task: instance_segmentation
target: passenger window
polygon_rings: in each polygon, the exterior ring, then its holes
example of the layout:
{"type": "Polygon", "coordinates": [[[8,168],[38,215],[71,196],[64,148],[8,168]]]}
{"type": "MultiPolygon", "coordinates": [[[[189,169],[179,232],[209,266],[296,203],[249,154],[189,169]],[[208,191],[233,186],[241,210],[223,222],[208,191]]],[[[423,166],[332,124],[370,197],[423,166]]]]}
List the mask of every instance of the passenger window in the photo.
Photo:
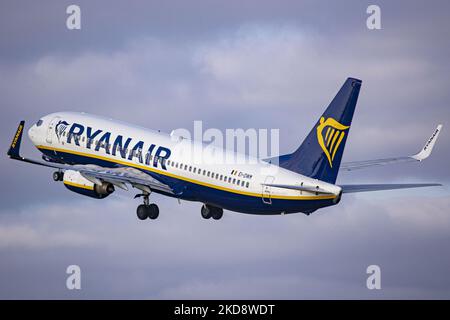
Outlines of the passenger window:
{"type": "Polygon", "coordinates": [[[249,188],[249,182],[246,183],[246,188],[249,188]]]}
{"type": "Polygon", "coordinates": [[[244,187],[245,181],[242,181],[241,186],[244,187]]]}
{"type": "Polygon", "coordinates": [[[203,175],[206,175],[206,170],[203,170],[203,175]]]}
{"type": "Polygon", "coordinates": [[[236,180],[237,179],[233,178],[232,183],[235,184],[236,180]]]}
{"type": "Polygon", "coordinates": [[[222,181],[223,177],[223,175],[220,175],[219,180],[222,181]]]}
{"type": "Polygon", "coordinates": [[[189,166],[189,172],[193,171],[192,170],[192,166],[189,166]]]}
{"type": "Polygon", "coordinates": [[[194,166],[193,173],[196,173],[196,168],[194,166]]]}

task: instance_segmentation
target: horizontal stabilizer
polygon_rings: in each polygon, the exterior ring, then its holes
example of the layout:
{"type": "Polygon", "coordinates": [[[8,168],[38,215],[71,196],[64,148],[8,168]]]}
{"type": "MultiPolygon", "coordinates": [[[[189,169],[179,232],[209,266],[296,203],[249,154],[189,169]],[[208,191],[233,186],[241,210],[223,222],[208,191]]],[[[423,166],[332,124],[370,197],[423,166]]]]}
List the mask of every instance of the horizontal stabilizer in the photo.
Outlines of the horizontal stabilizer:
{"type": "Polygon", "coordinates": [[[441,184],[433,183],[428,183],[426,184],[372,184],[350,185],[341,185],[343,193],[347,193],[366,192],[373,191],[390,190],[399,189],[416,188],[423,187],[442,186],[441,184]]]}

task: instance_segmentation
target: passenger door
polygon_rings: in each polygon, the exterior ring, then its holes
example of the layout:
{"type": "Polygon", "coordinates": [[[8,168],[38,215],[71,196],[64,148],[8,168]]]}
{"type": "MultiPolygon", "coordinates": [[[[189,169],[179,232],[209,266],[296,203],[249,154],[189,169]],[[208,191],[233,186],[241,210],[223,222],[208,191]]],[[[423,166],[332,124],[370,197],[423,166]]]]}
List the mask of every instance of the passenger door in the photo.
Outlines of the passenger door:
{"type": "Polygon", "coordinates": [[[50,122],[47,129],[46,141],[51,144],[52,142],[53,135],[56,135],[54,129],[55,131],[55,126],[59,118],[60,117],[54,117],[50,122]]]}
{"type": "MultiPolygon", "coordinates": [[[[270,205],[272,204],[271,197],[271,195],[272,187],[264,185],[262,187],[262,199],[263,203],[270,205]]],[[[264,183],[266,184],[270,184],[273,183],[275,178],[272,176],[267,176],[265,179],[264,183]]]]}

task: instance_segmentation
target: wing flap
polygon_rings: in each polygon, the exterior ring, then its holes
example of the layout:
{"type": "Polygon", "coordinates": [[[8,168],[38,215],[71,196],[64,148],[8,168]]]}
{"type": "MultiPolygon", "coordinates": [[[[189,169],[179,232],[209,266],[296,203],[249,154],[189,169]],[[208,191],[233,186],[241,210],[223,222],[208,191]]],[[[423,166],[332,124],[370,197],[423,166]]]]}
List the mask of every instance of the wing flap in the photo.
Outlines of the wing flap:
{"type": "Polygon", "coordinates": [[[84,176],[86,176],[110,182],[114,184],[123,186],[124,183],[128,183],[134,186],[146,186],[152,189],[162,191],[167,193],[174,194],[173,190],[167,185],[162,183],[156,179],[145,173],[139,170],[132,168],[101,168],[91,168],[81,168],[76,169],[84,176]]]}

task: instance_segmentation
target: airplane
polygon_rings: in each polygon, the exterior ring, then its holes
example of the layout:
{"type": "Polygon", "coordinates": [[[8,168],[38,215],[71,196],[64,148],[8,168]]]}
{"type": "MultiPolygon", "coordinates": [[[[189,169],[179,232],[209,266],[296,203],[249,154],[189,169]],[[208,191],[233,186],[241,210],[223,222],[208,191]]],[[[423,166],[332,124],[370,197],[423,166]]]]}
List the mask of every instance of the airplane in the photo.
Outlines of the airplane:
{"type": "MultiPolygon", "coordinates": [[[[303,142],[294,152],[269,159],[256,159],[252,162],[215,164],[207,161],[200,163],[193,161],[189,151],[194,147],[204,150],[204,143],[143,128],[123,122],[81,112],[58,112],[41,117],[28,131],[28,136],[37,149],[42,153],[42,160],[34,160],[20,156],[20,148],[25,122],[21,120],[7,155],[12,159],[56,169],[53,173],[53,180],[63,182],[66,188],[74,192],[97,199],[107,198],[117,188],[129,190],[128,186],[136,188],[139,192],[134,198],[142,197],[144,203],[137,207],[136,213],[139,220],[156,219],[159,215],[159,207],[154,203],[150,203],[149,197],[153,192],[174,198],[202,203],[201,216],[206,219],[212,218],[218,220],[222,218],[224,209],[242,213],[264,215],[280,215],[300,212],[309,215],[318,209],[339,204],[342,194],[360,192],[436,186],[442,185],[437,183],[385,184],[336,184],[339,170],[354,170],[397,163],[420,162],[429,157],[443,126],[439,124],[420,152],[411,156],[405,156],[382,159],[341,163],[342,157],[362,83],[358,78],[348,78],[303,142]]],[[[220,148],[220,152],[241,159],[244,155],[220,148]]]]}

